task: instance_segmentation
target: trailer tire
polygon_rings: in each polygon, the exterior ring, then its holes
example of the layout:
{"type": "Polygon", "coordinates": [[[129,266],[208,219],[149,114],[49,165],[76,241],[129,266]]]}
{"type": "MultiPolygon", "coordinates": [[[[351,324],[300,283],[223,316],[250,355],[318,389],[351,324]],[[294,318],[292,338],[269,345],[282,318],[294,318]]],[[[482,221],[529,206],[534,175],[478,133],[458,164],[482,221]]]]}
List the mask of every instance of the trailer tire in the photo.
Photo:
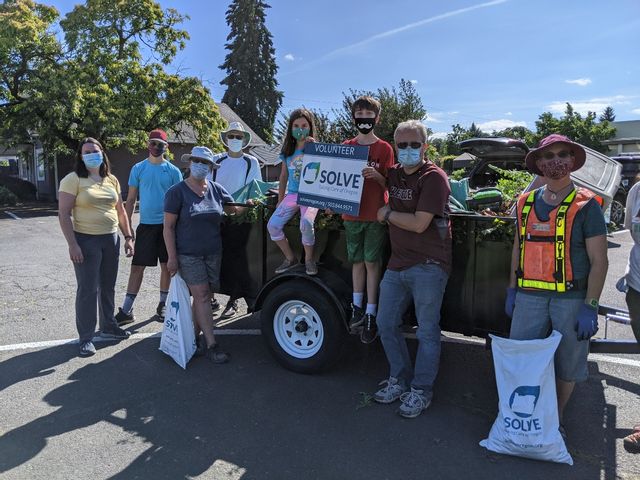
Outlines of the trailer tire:
{"type": "Polygon", "coordinates": [[[346,335],[346,331],[338,309],[333,300],[325,293],[308,285],[302,285],[289,281],[278,286],[270,292],[265,300],[260,314],[262,334],[268,348],[277,361],[286,369],[300,373],[316,373],[330,368],[339,358],[346,335]]]}

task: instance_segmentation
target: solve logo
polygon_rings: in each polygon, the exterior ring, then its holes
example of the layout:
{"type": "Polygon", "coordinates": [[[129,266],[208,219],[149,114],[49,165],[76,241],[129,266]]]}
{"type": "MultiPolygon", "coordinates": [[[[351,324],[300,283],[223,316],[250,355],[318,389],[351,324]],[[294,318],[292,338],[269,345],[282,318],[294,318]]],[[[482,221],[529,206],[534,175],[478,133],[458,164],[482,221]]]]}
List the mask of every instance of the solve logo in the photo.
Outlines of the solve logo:
{"type": "Polygon", "coordinates": [[[504,416],[505,428],[522,432],[538,432],[543,429],[539,418],[532,418],[535,409],[540,395],[540,386],[518,386],[512,393],[509,400],[509,407],[518,419],[504,416]]]}
{"type": "Polygon", "coordinates": [[[320,162],[309,162],[305,167],[303,171],[303,179],[305,183],[309,184],[313,184],[319,176],[320,170],[320,162]]]}

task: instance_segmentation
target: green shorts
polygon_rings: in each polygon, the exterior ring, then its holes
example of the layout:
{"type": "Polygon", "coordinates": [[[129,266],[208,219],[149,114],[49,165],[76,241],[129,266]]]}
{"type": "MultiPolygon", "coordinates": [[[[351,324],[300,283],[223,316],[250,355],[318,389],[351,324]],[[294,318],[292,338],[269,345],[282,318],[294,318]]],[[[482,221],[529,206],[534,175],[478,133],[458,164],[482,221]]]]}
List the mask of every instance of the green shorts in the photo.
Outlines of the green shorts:
{"type": "Polygon", "coordinates": [[[352,263],[368,262],[372,263],[382,261],[385,247],[387,243],[388,234],[386,225],[377,222],[359,221],[344,221],[343,223],[345,228],[348,260],[352,263]]]}

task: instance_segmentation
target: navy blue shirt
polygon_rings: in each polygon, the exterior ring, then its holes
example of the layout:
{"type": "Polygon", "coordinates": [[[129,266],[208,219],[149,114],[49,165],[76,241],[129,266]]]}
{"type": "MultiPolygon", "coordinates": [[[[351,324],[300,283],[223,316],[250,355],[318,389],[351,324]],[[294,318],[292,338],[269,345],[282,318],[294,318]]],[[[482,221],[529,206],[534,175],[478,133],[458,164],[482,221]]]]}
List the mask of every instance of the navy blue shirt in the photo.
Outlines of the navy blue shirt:
{"type": "Polygon", "coordinates": [[[198,195],[183,181],[173,186],[167,191],[164,201],[164,211],[178,216],[175,229],[176,235],[176,249],[178,255],[200,256],[213,255],[221,252],[220,224],[223,218],[223,203],[233,202],[231,195],[219,184],[207,180],[208,187],[204,198],[198,195]]]}

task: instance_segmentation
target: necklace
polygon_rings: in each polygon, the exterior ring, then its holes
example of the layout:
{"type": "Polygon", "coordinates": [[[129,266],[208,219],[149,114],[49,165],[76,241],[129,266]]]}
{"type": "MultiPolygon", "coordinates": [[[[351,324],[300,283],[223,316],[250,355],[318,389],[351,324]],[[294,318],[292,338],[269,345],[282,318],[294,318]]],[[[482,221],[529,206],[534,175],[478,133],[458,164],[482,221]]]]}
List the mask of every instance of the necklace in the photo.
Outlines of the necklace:
{"type": "Polygon", "coordinates": [[[559,190],[555,192],[553,191],[546,184],[545,189],[548,193],[549,192],[550,199],[554,201],[557,199],[558,195],[559,194],[569,187],[573,187],[573,183],[569,183],[569,184],[559,190]]]}

